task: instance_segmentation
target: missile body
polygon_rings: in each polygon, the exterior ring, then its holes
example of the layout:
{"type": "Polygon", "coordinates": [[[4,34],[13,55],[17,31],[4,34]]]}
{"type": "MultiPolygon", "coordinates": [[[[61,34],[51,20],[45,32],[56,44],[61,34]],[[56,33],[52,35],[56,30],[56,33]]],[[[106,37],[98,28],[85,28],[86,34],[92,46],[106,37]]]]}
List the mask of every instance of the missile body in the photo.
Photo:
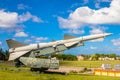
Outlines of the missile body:
{"type": "Polygon", "coordinates": [[[68,47],[72,47],[70,46],[77,47],[72,45],[74,45],[85,41],[93,40],[101,38],[103,38],[112,34],[113,33],[104,33],[102,34],[98,34],[85,36],[71,39],[65,40],[59,40],[54,42],[44,43],[30,44],[31,45],[22,46],[14,48],[10,48],[9,51],[10,55],[9,60],[13,60],[20,57],[21,56],[25,54],[30,51],[32,51],[44,49],[50,47],[54,48],[60,45],[64,45],[64,48],[65,46],[68,50],[68,47]]]}
{"type": "Polygon", "coordinates": [[[21,51],[34,50],[41,48],[52,47],[54,47],[58,45],[63,44],[75,42],[86,41],[97,39],[106,37],[107,36],[111,35],[111,33],[106,33],[104,34],[99,34],[86,36],[73,39],[67,40],[62,40],[53,42],[45,43],[31,44],[26,46],[15,48],[14,51],[15,52],[21,51]]]}

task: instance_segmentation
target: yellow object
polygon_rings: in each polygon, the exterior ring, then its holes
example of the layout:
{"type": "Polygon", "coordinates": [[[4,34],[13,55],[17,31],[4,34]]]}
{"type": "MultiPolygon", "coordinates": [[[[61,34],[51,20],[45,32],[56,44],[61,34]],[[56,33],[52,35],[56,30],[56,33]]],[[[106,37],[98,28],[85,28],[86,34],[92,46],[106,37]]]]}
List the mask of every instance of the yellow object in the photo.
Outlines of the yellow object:
{"type": "Polygon", "coordinates": [[[120,71],[118,70],[110,70],[98,69],[94,69],[94,74],[97,75],[103,76],[107,76],[120,77],[120,71]]]}

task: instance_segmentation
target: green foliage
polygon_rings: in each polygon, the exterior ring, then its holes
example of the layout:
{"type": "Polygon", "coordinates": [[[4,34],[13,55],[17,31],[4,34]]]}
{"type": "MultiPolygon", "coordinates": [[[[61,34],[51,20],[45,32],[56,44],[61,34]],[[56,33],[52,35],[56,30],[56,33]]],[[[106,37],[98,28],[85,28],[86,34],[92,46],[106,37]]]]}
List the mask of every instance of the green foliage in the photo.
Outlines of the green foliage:
{"type": "Polygon", "coordinates": [[[9,54],[7,50],[4,52],[2,48],[0,48],[0,60],[5,60],[3,61],[8,60],[9,56],[9,54]]]}
{"type": "Polygon", "coordinates": [[[110,58],[115,58],[116,56],[117,55],[113,53],[108,55],[110,58]]]}
{"type": "Polygon", "coordinates": [[[91,56],[90,55],[82,54],[80,55],[84,57],[84,60],[89,60],[91,56]]]}
{"type": "Polygon", "coordinates": [[[113,53],[109,54],[100,54],[96,53],[96,54],[91,55],[91,60],[98,60],[100,58],[106,58],[104,57],[115,58],[115,60],[117,56],[115,56],[117,55],[113,53]]]}
{"type": "Polygon", "coordinates": [[[96,53],[96,54],[91,55],[91,60],[99,60],[97,59],[101,56],[100,55],[96,53]]]}
{"type": "Polygon", "coordinates": [[[107,55],[104,54],[100,54],[100,57],[103,58],[107,55]]]}
{"type": "Polygon", "coordinates": [[[74,61],[78,59],[77,58],[75,55],[69,54],[56,54],[58,55],[54,55],[57,59],[62,60],[74,61]]]}
{"type": "Polygon", "coordinates": [[[66,57],[65,61],[66,60],[70,60],[71,61],[72,60],[73,61],[77,60],[77,57],[73,55],[69,54],[67,54],[66,57]]]}
{"type": "Polygon", "coordinates": [[[5,57],[4,52],[1,47],[0,52],[0,60],[5,60],[5,57]]]}
{"type": "Polygon", "coordinates": [[[80,55],[84,57],[84,60],[94,60],[94,61],[99,59],[100,58],[106,58],[104,57],[115,58],[115,60],[117,56],[118,57],[115,53],[107,54],[102,54],[96,53],[91,55],[83,54],[80,55]]]}

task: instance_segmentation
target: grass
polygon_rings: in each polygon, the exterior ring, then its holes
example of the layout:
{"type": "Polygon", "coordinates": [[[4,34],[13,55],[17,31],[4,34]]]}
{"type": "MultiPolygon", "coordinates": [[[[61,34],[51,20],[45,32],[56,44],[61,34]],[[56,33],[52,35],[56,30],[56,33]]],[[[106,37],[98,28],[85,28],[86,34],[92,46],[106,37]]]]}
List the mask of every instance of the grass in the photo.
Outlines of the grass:
{"type": "Polygon", "coordinates": [[[66,75],[56,74],[40,74],[32,72],[23,72],[25,73],[21,72],[7,71],[0,71],[0,80],[107,80],[105,79],[110,80],[120,80],[120,78],[111,77],[101,76],[88,75],[82,74],[70,74],[66,75]]]}
{"type": "MultiPolygon", "coordinates": [[[[44,73],[40,74],[36,72],[31,72],[30,73],[29,68],[23,68],[25,67],[19,68],[17,68],[12,66],[8,66],[6,65],[0,64],[0,80],[120,80],[120,78],[118,77],[113,77],[101,76],[89,75],[85,74],[81,74],[69,73],[68,75],[54,74],[48,74],[44,73]]],[[[102,65],[100,64],[107,63],[112,64],[112,67],[115,63],[116,64],[120,63],[120,61],[60,61],[60,65],[64,66],[68,66],[81,67],[88,67],[86,68],[95,67],[99,67],[102,65]]]]}
{"type": "Polygon", "coordinates": [[[80,67],[93,68],[97,68],[101,67],[102,64],[111,64],[111,65],[113,68],[115,64],[120,64],[120,61],[119,60],[115,60],[113,61],[60,61],[60,65],[63,66],[69,66],[80,67]]]}

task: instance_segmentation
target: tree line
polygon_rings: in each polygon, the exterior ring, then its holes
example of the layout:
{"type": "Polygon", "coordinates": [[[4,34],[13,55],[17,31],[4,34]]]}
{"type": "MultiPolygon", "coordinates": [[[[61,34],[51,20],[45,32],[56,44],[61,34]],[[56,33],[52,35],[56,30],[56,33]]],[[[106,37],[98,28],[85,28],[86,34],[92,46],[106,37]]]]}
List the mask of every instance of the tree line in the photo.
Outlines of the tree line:
{"type": "Polygon", "coordinates": [[[4,52],[2,48],[0,48],[0,60],[7,61],[9,57],[9,54],[7,50],[5,51],[4,52]]]}
{"type": "MultiPolygon", "coordinates": [[[[84,60],[99,60],[99,58],[106,58],[104,57],[112,58],[116,59],[116,57],[120,57],[120,56],[119,56],[114,53],[108,54],[104,54],[96,53],[94,54],[89,54],[91,55],[85,54],[80,54],[80,56],[84,57],[84,60]]],[[[73,61],[77,60],[77,56],[70,54],[57,54],[53,56],[60,60],[66,60],[73,61]]]]}
{"type": "Polygon", "coordinates": [[[56,54],[51,57],[55,57],[60,60],[65,60],[72,61],[76,61],[77,60],[77,56],[70,54],[56,54]]]}
{"type": "Polygon", "coordinates": [[[82,54],[80,55],[84,57],[84,60],[89,60],[91,57],[91,60],[99,60],[99,58],[106,58],[104,57],[112,58],[116,59],[116,57],[120,57],[120,56],[119,56],[114,53],[109,54],[105,54],[95,53],[96,54],[85,55],[87,54],[82,54]]]}

